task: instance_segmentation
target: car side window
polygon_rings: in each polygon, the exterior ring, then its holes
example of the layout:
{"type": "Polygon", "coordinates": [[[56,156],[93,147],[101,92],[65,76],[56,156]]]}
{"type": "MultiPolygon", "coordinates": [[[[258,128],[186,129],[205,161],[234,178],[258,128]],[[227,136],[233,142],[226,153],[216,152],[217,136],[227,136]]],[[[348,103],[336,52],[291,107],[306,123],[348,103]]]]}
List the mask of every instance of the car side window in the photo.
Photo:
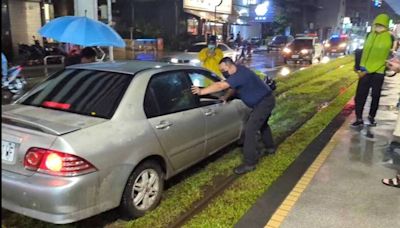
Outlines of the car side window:
{"type": "Polygon", "coordinates": [[[174,71],[153,75],[151,79],[147,88],[144,103],[144,109],[147,117],[149,118],[187,110],[197,107],[197,103],[194,96],[191,92],[191,84],[186,76],[185,72],[179,71],[174,71]]]}
{"type": "Polygon", "coordinates": [[[223,51],[227,51],[228,49],[225,45],[219,44],[218,47],[219,48],[223,51]]]}
{"type": "MultiPolygon", "coordinates": [[[[188,74],[191,81],[194,86],[197,86],[201,88],[205,88],[213,83],[220,81],[220,79],[214,74],[210,72],[201,70],[197,70],[193,71],[188,71],[188,74]]],[[[205,106],[213,104],[218,103],[221,101],[218,99],[226,93],[222,91],[220,92],[214,93],[206,95],[198,96],[199,100],[200,106],[205,106]]]]}

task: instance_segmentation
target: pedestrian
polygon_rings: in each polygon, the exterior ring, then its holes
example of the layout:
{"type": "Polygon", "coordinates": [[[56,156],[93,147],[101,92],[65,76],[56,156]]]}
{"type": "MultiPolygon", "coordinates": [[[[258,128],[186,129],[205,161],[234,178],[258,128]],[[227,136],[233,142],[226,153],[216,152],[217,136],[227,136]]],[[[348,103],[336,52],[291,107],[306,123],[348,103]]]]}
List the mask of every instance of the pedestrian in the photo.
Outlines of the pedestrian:
{"type": "MultiPolygon", "coordinates": [[[[393,142],[392,140],[391,145],[389,148],[394,156],[397,156],[393,158],[394,163],[398,168],[400,165],[398,163],[400,159],[400,114],[398,114],[398,116],[397,121],[395,126],[395,130],[393,133],[393,142]]],[[[397,73],[400,73],[400,52],[398,52],[396,56],[387,62],[389,63],[387,65],[388,69],[397,73]]],[[[389,186],[400,188],[400,170],[398,170],[398,174],[393,178],[388,178],[382,179],[382,183],[389,186]]],[[[397,105],[400,105],[400,100],[399,98],[399,104],[397,105]]]]}
{"type": "Polygon", "coordinates": [[[367,97],[371,88],[372,90],[371,96],[372,98],[368,119],[370,126],[376,126],[375,118],[379,104],[380,96],[385,74],[386,62],[391,52],[393,44],[393,38],[391,34],[388,30],[389,22],[390,19],[388,15],[384,14],[380,14],[375,19],[373,25],[373,31],[367,36],[361,56],[360,66],[357,72],[359,77],[355,99],[355,106],[356,120],[351,125],[351,127],[356,128],[362,127],[364,124],[362,116],[367,97]]]}
{"type": "MultiPolygon", "coordinates": [[[[192,93],[200,96],[209,94],[228,89],[231,89],[229,91],[235,90],[239,97],[248,107],[252,109],[245,126],[243,152],[244,158],[242,164],[234,169],[234,173],[239,174],[239,175],[254,170],[259,158],[264,154],[256,150],[257,140],[257,132],[260,131],[262,140],[265,146],[267,155],[275,153],[275,147],[270,127],[268,124],[268,120],[275,105],[275,98],[271,90],[254,72],[242,65],[236,65],[231,58],[225,57],[220,61],[219,66],[221,71],[230,75],[227,80],[214,83],[207,87],[202,89],[192,85],[192,93]]],[[[225,95],[223,99],[228,99],[228,96],[225,95]]]]}
{"type": "Polygon", "coordinates": [[[240,32],[239,30],[236,36],[236,40],[235,41],[238,47],[240,47],[242,44],[242,38],[240,32]]]}
{"type": "Polygon", "coordinates": [[[218,65],[221,60],[223,57],[223,53],[221,49],[217,47],[216,37],[215,36],[211,36],[208,40],[207,47],[204,48],[199,52],[198,57],[202,63],[202,66],[207,69],[211,71],[220,77],[223,78],[222,74],[219,69],[218,65]]]}
{"type": "Polygon", "coordinates": [[[91,63],[96,61],[96,58],[97,54],[95,50],[91,47],[85,47],[81,52],[81,63],[91,63]]]}
{"type": "Polygon", "coordinates": [[[96,60],[97,53],[96,52],[92,47],[86,47],[80,51],[80,53],[76,50],[75,50],[66,58],[65,62],[65,66],[73,65],[78,64],[88,63],[95,62],[96,60]]]}
{"type": "Polygon", "coordinates": [[[6,57],[3,53],[2,51],[1,55],[2,67],[2,83],[6,82],[8,77],[8,62],[6,57]]]}

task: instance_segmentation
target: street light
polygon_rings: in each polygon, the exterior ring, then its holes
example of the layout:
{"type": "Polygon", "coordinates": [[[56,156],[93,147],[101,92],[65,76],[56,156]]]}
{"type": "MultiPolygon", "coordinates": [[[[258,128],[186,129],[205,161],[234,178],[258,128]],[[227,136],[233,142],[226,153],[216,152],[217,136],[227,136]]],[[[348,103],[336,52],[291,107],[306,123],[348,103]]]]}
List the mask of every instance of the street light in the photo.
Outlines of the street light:
{"type": "Polygon", "coordinates": [[[219,4],[216,4],[215,7],[215,12],[214,10],[215,15],[213,16],[215,16],[214,20],[215,18],[214,25],[214,35],[216,36],[217,35],[216,32],[216,28],[217,14],[217,7],[221,5],[223,1],[224,0],[220,0],[219,4]]]}

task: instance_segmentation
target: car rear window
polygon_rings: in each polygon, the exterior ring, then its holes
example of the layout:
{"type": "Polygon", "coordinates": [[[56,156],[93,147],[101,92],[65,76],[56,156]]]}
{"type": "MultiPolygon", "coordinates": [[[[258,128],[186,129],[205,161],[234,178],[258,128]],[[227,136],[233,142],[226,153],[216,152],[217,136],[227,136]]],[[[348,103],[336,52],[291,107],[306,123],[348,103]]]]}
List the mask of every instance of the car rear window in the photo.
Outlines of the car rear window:
{"type": "Polygon", "coordinates": [[[285,36],[277,36],[273,38],[273,42],[276,43],[286,43],[287,41],[287,37],[285,36]]]}
{"type": "Polygon", "coordinates": [[[202,45],[195,45],[191,46],[188,50],[188,52],[200,52],[202,49],[207,47],[207,45],[206,45],[200,44],[202,45]]]}
{"type": "Polygon", "coordinates": [[[54,109],[91,116],[110,119],[113,115],[133,77],[132,75],[109,72],[91,70],[71,69],[67,69],[53,75],[48,79],[37,85],[19,100],[18,103],[26,105],[36,106],[45,108],[54,109]]]}

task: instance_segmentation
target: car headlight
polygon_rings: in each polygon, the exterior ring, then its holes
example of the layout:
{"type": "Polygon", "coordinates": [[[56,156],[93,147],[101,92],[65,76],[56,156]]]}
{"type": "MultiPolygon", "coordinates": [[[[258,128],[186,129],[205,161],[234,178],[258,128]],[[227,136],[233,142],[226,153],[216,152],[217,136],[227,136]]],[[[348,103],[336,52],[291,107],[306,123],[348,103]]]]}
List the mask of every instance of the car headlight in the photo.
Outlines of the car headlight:
{"type": "Polygon", "coordinates": [[[310,52],[306,49],[302,49],[301,52],[301,54],[308,54],[310,52]]]}
{"type": "Polygon", "coordinates": [[[342,43],[338,46],[341,48],[343,48],[347,46],[347,44],[346,43],[342,43]]]}
{"type": "Polygon", "coordinates": [[[291,49],[285,47],[283,50],[284,53],[291,53],[291,49]]]}
{"type": "Polygon", "coordinates": [[[190,63],[193,64],[199,64],[200,62],[200,60],[198,59],[194,59],[190,60],[190,63]]]}
{"type": "Polygon", "coordinates": [[[177,63],[180,61],[176,58],[171,58],[170,61],[172,63],[177,63]]]}
{"type": "Polygon", "coordinates": [[[332,46],[328,43],[327,42],[324,46],[328,48],[328,47],[332,46]]]}

